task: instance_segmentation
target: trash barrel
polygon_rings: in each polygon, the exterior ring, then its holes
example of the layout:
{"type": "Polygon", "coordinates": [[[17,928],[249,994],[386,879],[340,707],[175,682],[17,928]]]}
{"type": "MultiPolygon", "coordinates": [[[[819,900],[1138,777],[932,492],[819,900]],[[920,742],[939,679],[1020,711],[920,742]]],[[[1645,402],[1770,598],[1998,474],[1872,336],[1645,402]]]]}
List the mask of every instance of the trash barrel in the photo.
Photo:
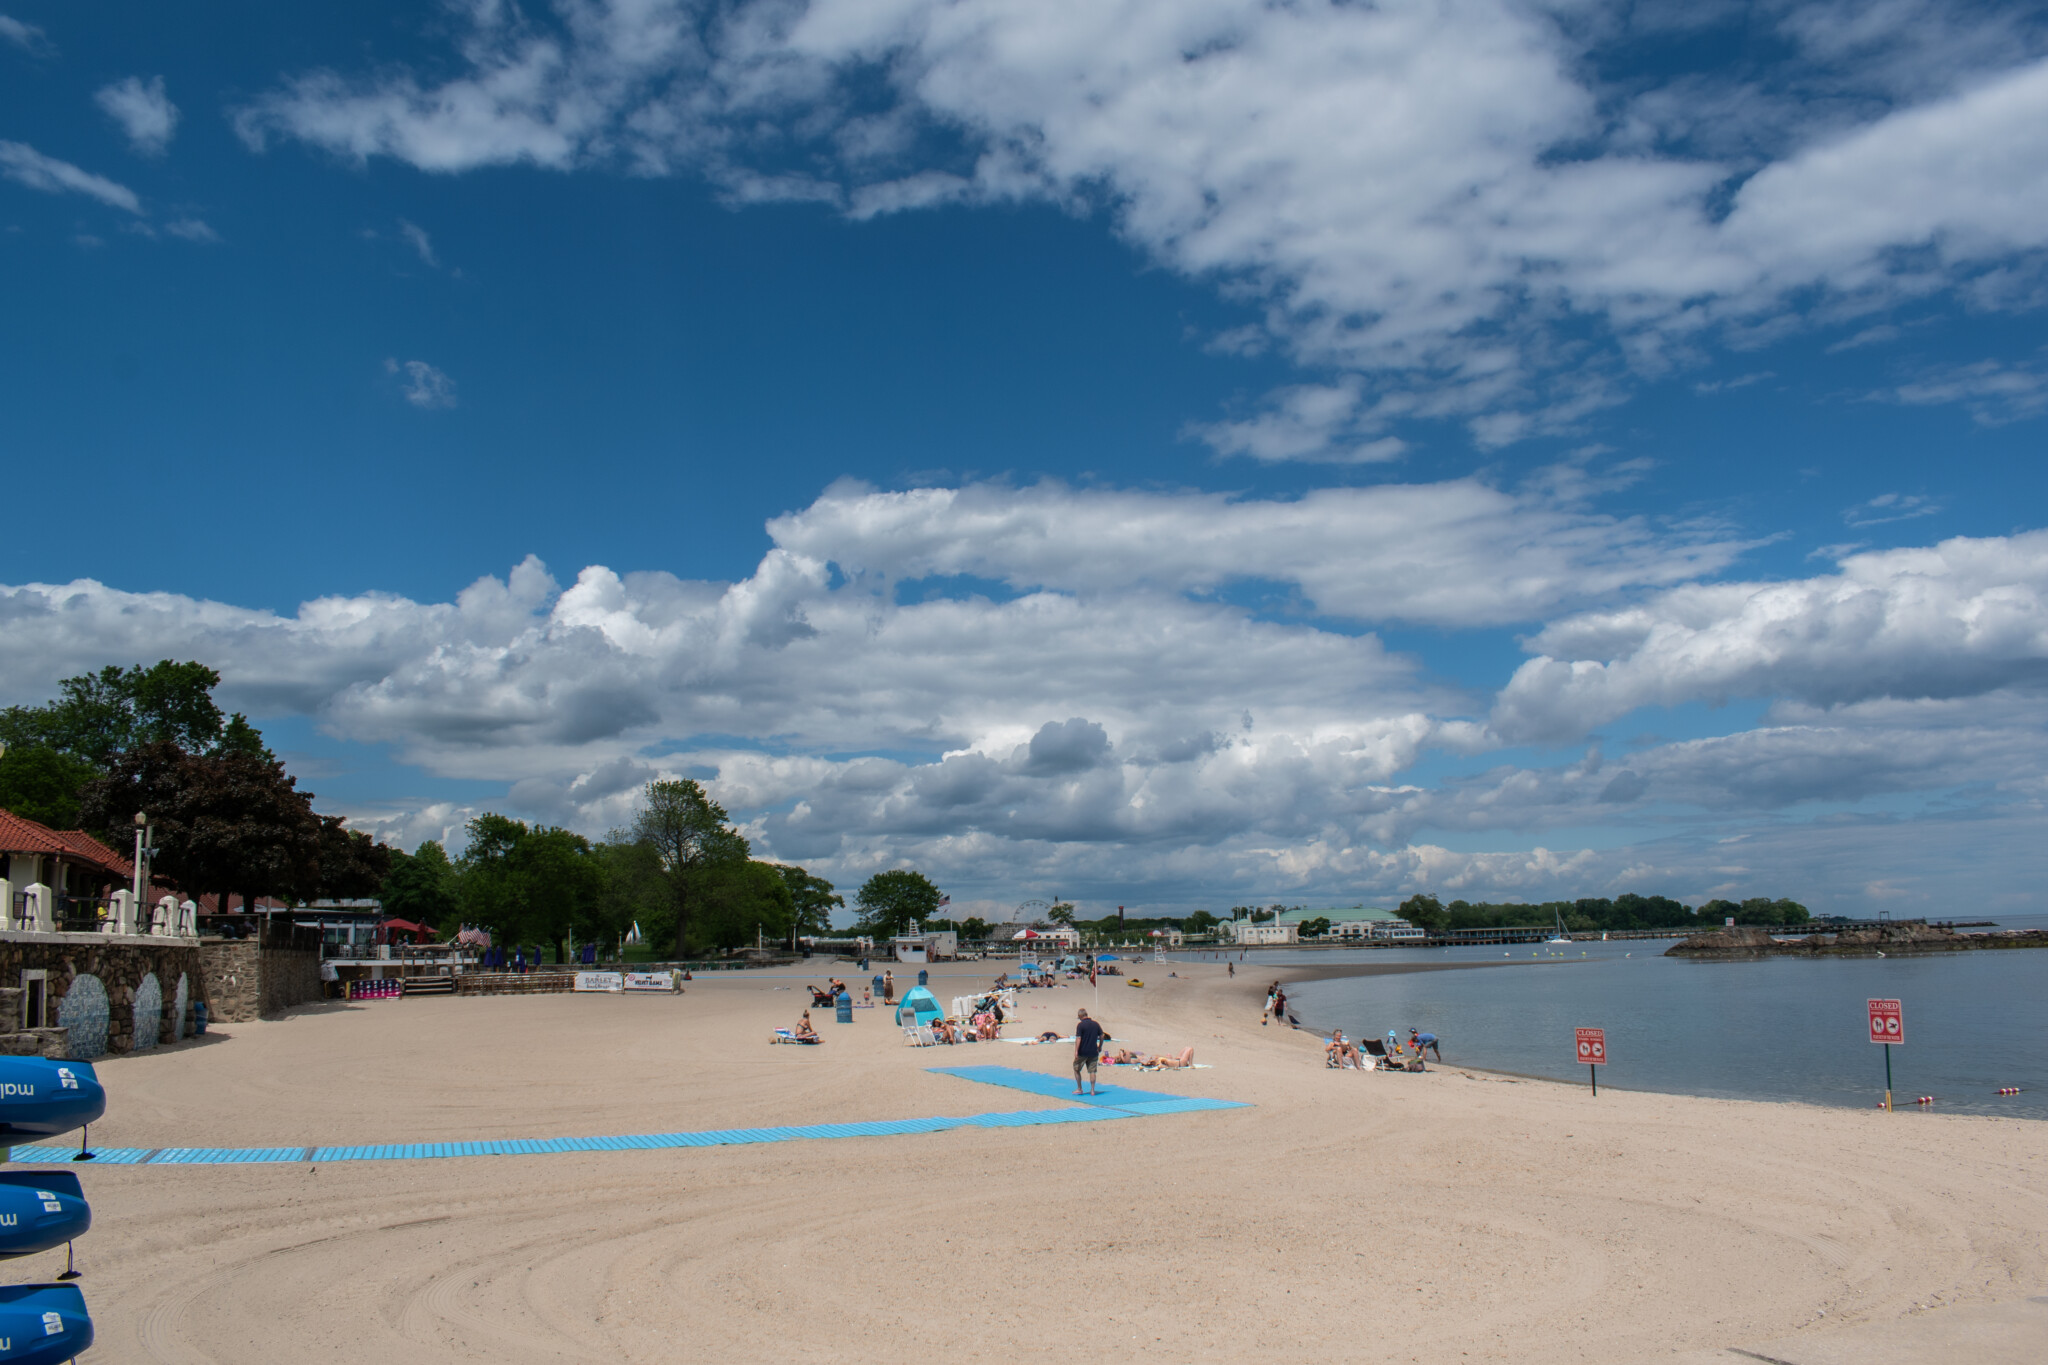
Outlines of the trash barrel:
{"type": "Polygon", "coordinates": [[[206,1034],[208,1018],[208,1006],[206,1002],[200,1001],[192,1004],[193,1023],[195,1036],[206,1034]]]}
{"type": "Polygon", "coordinates": [[[849,993],[843,990],[836,994],[836,1022],[849,1024],[853,1022],[852,1003],[849,993]]]}
{"type": "Polygon", "coordinates": [[[926,969],[921,969],[918,973],[917,983],[919,987],[924,987],[928,985],[928,973],[926,969]]]}

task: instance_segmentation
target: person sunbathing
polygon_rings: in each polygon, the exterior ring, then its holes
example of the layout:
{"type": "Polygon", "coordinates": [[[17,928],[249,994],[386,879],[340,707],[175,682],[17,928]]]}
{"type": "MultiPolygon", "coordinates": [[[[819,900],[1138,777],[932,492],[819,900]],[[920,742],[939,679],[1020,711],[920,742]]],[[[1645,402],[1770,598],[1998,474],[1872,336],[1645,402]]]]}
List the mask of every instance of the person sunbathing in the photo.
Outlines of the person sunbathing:
{"type": "Polygon", "coordinates": [[[1147,1070],[1188,1068],[1193,1066],[1194,1047],[1187,1048],[1177,1057],[1162,1054],[1153,1058],[1143,1066],[1147,1070]]]}
{"type": "Polygon", "coordinates": [[[1117,1048],[1103,1059],[1114,1065],[1143,1065],[1147,1062],[1146,1054],[1126,1048],[1117,1048]]]}
{"type": "Polygon", "coordinates": [[[818,1036],[813,1027],[809,1012],[807,1009],[803,1013],[794,1030],[795,1035],[801,1039],[814,1039],[818,1036]]]}
{"type": "Polygon", "coordinates": [[[954,1044],[959,1041],[958,1033],[954,1026],[947,1020],[943,1018],[935,1019],[931,1026],[933,1031],[934,1038],[941,1043],[954,1044]]]}
{"type": "Polygon", "coordinates": [[[1335,1032],[1325,1051],[1339,1068],[1348,1066],[1363,1070],[1364,1066],[1358,1050],[1352,1043],[1348,1041],[1340,1030],[1335,1032]]]}

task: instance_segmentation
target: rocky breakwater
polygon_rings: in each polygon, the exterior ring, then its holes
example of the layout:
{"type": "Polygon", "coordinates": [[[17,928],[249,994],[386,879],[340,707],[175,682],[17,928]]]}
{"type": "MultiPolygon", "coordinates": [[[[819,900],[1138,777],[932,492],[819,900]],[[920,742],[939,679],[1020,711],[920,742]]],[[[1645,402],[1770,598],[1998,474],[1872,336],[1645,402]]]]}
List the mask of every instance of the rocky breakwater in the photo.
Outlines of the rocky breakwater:
{"type": "Polygon", "coordinates": [[[1995,930],[1984,932],[1963,932],[1918,921],[1905,921],[1893,924],[1816,933],[1800,937],[1776,937],[1767,929],[1748,926],[1727,927],[1687,938],[1668,949],[1665,955],[1702,958],[1737,958],[1771,956],[1862,956],[1878,954],[1931,953],[1967,950],[2036,947],[2048,947],[2048,930],[1995,930]]]}

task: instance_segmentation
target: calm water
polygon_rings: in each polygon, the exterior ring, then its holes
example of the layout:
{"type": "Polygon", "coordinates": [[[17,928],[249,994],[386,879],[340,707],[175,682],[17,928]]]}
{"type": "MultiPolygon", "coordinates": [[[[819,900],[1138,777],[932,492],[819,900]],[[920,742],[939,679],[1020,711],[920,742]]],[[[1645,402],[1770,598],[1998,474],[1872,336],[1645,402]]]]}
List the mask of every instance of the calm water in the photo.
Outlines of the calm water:
{"type": "MultiPolygon", "coordinates": [[[[1256,952],[1238,966],[1255,990],[1261,964],[1412,961],[1508,964],[1483,968],[1298,983],[1289,989],[1289,1009],[1305,1026],[1340,1027],[1356,1039],[1416,1028],[1439,1035],[1446,1062],[1582,1082],[1587,1072],[1574,1062],[1573,1028],[1605,1027],[1610,1061],[1600,1073],[1603,1086],[1742,1098],[1783,1099],[1857,1107],[1875,1106],[1884,1084],[1883,1049],[1866,1041],[1865,1000],[1897,997],[1903,1004],[1908,1043],[1892,1049],[1895,1100],[1933,1094],[1936,1111],[2048,1118],[2048,949],[1964,952],[1932,957],[1702,962],[1662,957],[1671,939],[1626,942],[1338,953],[1256,952]],[[2016,1097],[1994,1094],[2000,1086],[2023,1087],[2016,1097]]],[[[2032,920],[2006,919],[2008,927],[2035,927],[2032,920]]]]}

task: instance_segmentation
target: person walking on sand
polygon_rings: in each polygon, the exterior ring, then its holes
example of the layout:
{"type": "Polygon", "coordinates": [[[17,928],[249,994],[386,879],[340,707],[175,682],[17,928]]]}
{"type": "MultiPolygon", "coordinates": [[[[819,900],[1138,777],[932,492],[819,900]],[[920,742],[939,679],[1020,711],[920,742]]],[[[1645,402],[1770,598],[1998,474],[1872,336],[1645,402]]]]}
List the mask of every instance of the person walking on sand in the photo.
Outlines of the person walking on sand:
{"type": "Polygon", "coordinates": [[[1082,1094],[1082,1075],[1085,1068],[1089,1093],[1098,1095],[1097,1074],[1101,1047],[1106,1035],[1100,1024],[1090,1018],[1086,1009],[1079,1009],[1073,1067],[1077,1096],[1082,1094]]]}
{"type": "Polygon", "coordinates": [[[883,978],[882,997],[885,1004],[894,1004],[895,990],[892,970],[886,969],[883,978]]]}
{"type": "Polygon", "coordinates": [[[1227,964],[1227,971],[1228,977],[1233,978],[1235,974],[1234,969],[1235,965],[1234,962],[1227,964]]]}

